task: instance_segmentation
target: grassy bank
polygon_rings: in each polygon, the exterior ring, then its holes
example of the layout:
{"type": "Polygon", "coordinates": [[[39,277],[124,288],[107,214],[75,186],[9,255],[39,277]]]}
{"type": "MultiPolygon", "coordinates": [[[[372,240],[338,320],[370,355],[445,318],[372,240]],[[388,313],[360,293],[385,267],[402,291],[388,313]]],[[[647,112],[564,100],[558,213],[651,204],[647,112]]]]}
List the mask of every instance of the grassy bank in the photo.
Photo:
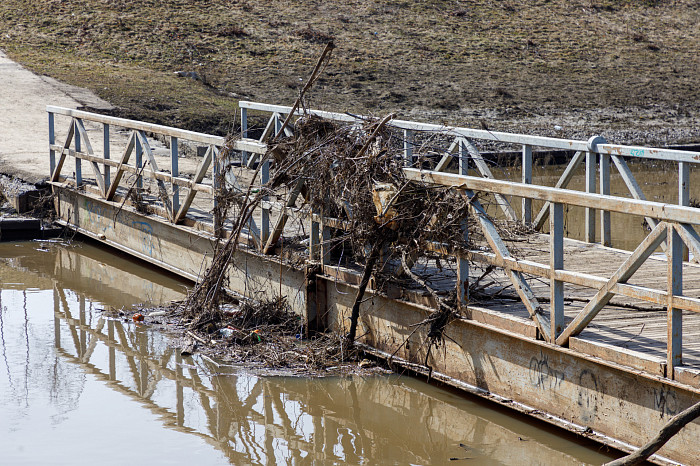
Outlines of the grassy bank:
{"type": "MultiPolygon", "coordinates": [[[[0,46],[12,57],[33,70],[91,90],[119,107],[119,115],[201,130],[224,133],[231,125],[237,99],[291,104],[325,41],[333,39],[338,47],[333,60],[312,94],[312,105],[335,110],[378,113],[394,111],[413,118],[441,120],[477,126],[484,117],[500,128],[515,129],[519,121],[525,130],[547,130],[553,119],[566,117],[581,129],[595,124],[623,130],[637,124],[657,130],[668,125],[693,127],[700,108],[700,27],[700,7],[696,1],[608,0],[400,1],[316,1],[294,2],[275,0],[263,2],[211,0],[4,0],[0,5],[0,46]]],[[[682,143],[693,134],[669,136],[682,143]]]]}

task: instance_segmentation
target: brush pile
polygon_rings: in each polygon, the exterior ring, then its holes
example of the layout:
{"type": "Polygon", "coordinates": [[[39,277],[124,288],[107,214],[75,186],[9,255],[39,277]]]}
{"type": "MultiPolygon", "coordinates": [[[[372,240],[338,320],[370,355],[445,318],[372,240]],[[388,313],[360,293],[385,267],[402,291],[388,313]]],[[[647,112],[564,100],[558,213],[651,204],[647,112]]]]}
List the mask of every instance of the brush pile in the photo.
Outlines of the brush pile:
{"type": "Polygon", "coordinates": [[[336,373],[346,368],[346,364],[354,362],[358,356],[351,347],[345,346],[343,340],[337,334],[329,333],[319,334],[310,339],[304,339],[304,329],[300,317],[292,313],[285,299],[280,298],[259,302],[245,301],[234,313],[227,313],[218,332],[231,351],[226,351],[226,358],[231,361],[257,365],[270,369],[283,369],[313,375],[336,373]]]}
{"type": "Polygon", "coordinates": [[[270,182],[270,189],[274,190],[283,186],[289,188],[302,182],[305,203],[314,211],[329,217],[344,220],[347,225],[342,235],[333,238],[333,246],[349,245],[357,262],[365,262],[374,245],[381,244],[383,259],[379,269],[387,278],[397,272],[402,275],[401,257],[406,257],[410,266],[434,244],[452,251],[463,251],[466,247],[464,229],[473,227],[467,223],[469,200],[451,189],[407,180],[404,172],[403,141],[399,135],[383,126],[389,119],[366,121],[361,127],[329,121],[308,114],[296,123],[294,136],[279,144],[274,152],[278,175],[270,182]]]}
{"type": "MultiPolygon", "coordinates": [[[[186,303],[185,314],[194,330],[207,330],[212,326],[221,327],[225,319],[218,306],[226,283],[226,271],[232,263],[240,234],[265,196],[273,197],[294,191],[300,193],[295,206],[306,212],[322,213],[325,218],[334,218],[346,227],[334,231],[327,245],[332,253],[345,254],[346,262],[363,267],[363,277],[352,311],[350,331],[346,337],[346,346],[351,346],[355,339],[360,305],[371,276],[375,277],[374,288],[379,289],[393,279],[426,290],[438,304],[438,314],[424,325],[431,326],[429,346],[438,346],[445,326],[459,314],[456,302],[457,290],[438,292],[430,287],[429,278],[419,276],[413,269],[416,264],[434,262],[439,269],[444,265],[435,249],[460,253],[469,247],[464,236],[468,229],[470,239],[480,236],[469,217],[470,199],[456,190],[408,180],[404,172],[403,141],[397,133],[386,126],[392,115],[380,119],[369,119],[360,124],[342,124],[307,114],[295,123],[293,135],[273,144],[265,157],[275,166],[272,178],[258,190],[235,188],[218,194],[218,206],[226,206],[217,214],[225,217],[232,211],[236,215],[231,220],[233,231],[226,243],[217,250],[210,267],[186,303]],[[440,322],[438,336],[434,330],[433,320],[440,322]]],[[[275,326],[288,325],[268,313],[268,305],[245,309],[246,319],[275,326]]],[[[239,343],[250,337],[236,334],[234,339],[239,343]]],[[[271,357],[276,358],[285,352],[271,352],[271,357]]],[[[297,329],[294,334],[305,335],[304,329],[297,329]]],[[[270,361],[273,366],[284,362],[270,361]]]]}

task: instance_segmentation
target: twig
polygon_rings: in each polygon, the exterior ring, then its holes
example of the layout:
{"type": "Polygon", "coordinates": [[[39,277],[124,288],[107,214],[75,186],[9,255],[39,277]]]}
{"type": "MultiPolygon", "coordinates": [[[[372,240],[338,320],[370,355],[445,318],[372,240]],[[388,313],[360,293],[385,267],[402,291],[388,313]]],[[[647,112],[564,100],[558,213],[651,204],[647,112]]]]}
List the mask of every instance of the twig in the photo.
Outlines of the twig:
{"type": "Polygon", "coordinates": [[[187,335],[203,344],[208,345],[209,343],[208,341],[198,336],[191,331],[186,331],[186,335],[187,335]]]}

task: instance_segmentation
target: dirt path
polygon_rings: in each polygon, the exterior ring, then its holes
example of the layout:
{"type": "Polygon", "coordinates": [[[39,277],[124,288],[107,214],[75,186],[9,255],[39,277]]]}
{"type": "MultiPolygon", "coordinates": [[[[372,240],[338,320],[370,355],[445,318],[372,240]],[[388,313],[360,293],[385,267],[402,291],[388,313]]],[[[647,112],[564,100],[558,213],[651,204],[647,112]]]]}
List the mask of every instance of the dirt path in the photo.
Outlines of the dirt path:
{"type": "MultiPolygon", "coordinates": [[[[36,75],[10,59],[0,49],[0,132],[0,173],[19,178],[30,183],[37,183],[49,176],[48,155],[48,119],[45,106],[52,105],[75,109],[88,108],[92,111],[112,111],[114,107],[88,90],[63,83],[49,77],[36,75]]],[[[169,151],[161,142],[149,139],[160,167],[169,167],[169,151]]],[[[113,149],[120,152],[126,144],[128,133],[114,131],[110,139],[113,149]]],[[[199,159],[194,156],[181,159],[180,166],[181,173],[192,173],[196,169],[199,159]]],[[[56,136],[58,141],[64,140],[68,125],[68,118],[56,117],[56,136]]],[[[91,139],[101,138],[101,126],[86,122],[86,128],[91,139]]]]}
{"type": "Polygon", "coordinates": [[[0,49],[0,136],[0,173],[16,176],[34,184],[48,176],[48,129],[46,105],[51,104],[75,109],[88,105],[93,108],[110,109],[111,105],[87,90],[63,84],[50,78],[37,76],[11,60],[0,49]]]}

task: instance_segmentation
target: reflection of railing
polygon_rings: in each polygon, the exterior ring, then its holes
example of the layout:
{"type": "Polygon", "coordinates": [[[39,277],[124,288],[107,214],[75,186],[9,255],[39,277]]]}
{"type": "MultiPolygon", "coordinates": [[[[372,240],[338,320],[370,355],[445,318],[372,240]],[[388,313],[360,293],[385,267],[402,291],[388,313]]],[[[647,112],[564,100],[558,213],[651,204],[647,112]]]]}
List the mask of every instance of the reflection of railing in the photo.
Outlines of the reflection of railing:
{"type": "MultiPolygon", "coordinates": [[[[684,247],[688,248],[696,258],[700,257],[700,237],[693,227],[700,224],[700,209],[688,207],[688,165],[700,159],[700,153],[607,144],[601,137],[580,141],[503,133],[393,120],[394,130],[403,132],[403,154],[408,178],[452,187],[469,199],[473,214],[478,221],[490,251],[474,250],[465,257],[457,257],[457,289],[466,291],[469,278],[468,259],[486,262],[503,269],[542,336],[548,342],[566,345],[570,337],[579,334],[616,294],[667,307],[667,364],[670,375],[674,366],[682,365],[682,310],[700,312],[700,299],[684,296],[682,287],[684,247]],[[566,270],[564,266],[564,206],[580,206],[586,210],[586,240],[594,242],[594,211],[601,211],[601,244],[610,245],[610,212],[644,217],[652,230],[621,265],[610,262],[608,271],[602,270],[586,273],[566,270]],[[507,219],[541,227],[549,219],[549,254],[547,260],[538,262],[524,257],[514,258],[477,197],[494,196],[507,219]],[[647,202],[623,157],[658,159],[679,163],[679,205],[647,202]],[[480,153],[472,143],[472,138],[522,146],[522,183],[496,180],[480,153]],[[532,185],[532,150],[536,146],[577,151],[554,187],[532,185]],[[439,134],[452,141],[431,172],[414,168],[413,144],[419,132],[439,134]],[[666,249],[667,266],[663,280],[641,286],[627,283],[659,246],[666,249]],[[567,323],[565,319],[565,283],[594,290],[584,308],[567,323]],[[630,189],[633,199],[609,195],[611,159],[630,189]],[[550,284],[549,312],[545,312],[527,280],[527,275],[543,278],[550,284]],[[564,189],[585,158],[586,162],[586,192],[564,189]],[[522,198],[522,215],[519,219],[508,200],[510,196],[522,198]],[[595,193],[596,159],[600,161],[600,193],[595,193]],[[443,173],[455,158],[459,163],[459,174],[443,173]],[[532,200],[545,203],[533,219],[532,200]],[[470,162],[476,169],[478,176],[468,176],[470,162]]],[[[215,193],[218,168],[214,169],[211,185],[203,183],[203,178],[224,139],[158,126],[49,107],[52,159],[58,151],[61,159],[52,163],[52,182],[58,183],[66,154],[76,157],[76,182],[80,185],[79,162],[87,159],[93,166],[99,191],[109,201],[116,191],[117,175],[110,181],[108,168],[115,167],[117,172],[145,173],[159,181],[171,183],[175,194],[178,186],[190,187],[186,199],[178,208],[167,208],[170,199],[161,198],[168,221],[182,221],[197,190],[215,193]],[[149,150],[143,131],[151,131],[171,137],[171,153],[177,156],[177,137],[210,145],[193,181],[177,177],[177,157],[173,157],[172,175],[159,171],[149,150]],[[105,146],[104,157],[96,157],[88,143],[83,150],[80,142],[88,140],[82,120],[102,123],[107,132],[110,124],[124,126],[132,131],[128,145],[119,163],[109,160],[109,148],[105,146]],[[63,145],[54,144],[53,114],[72,117],[68,137],[63,145]],[[144,172],[140,151],[147,153],[152,170],[144,172]],[[138,155],[136,165],[126,165],[133,151],[138,155]],[[104,163],[104,175],[98,168],[104,163]]],[[[310,216],[309,259],[330,267],[330,230],[344,228],[345,221],[302,212],[296,205],[302,188],[299,182],[280,202],[267,200],[262,204],[260,229],[252,221],[248,228],[252,242],[260,251],[270,253],[283,232],[290,214],[310,216]],[[274,227],[269,216],[273,208],[280,212],[274,227]]],[[[282,119],[291,108],[245,102],[241,102],[243,138],[232,142],[230,157],[240,153],[241,165],[252,168],[262,160],[260,187],[270,179],[270,160],[259,158],[265,151],[265,139],[280,130],[282,119]],[[270,118],[259,141],[248,139],[247,110],[271,113],[270,118]]],[[[311,111],[320,116],[355,124],[360,117],[327,112],[311,111]]],[[[686,266],[687,273],[697,273],[697,267],[686,266]]],[[[468,297],[464,291],[460,297],[465,303],[468,297]]],[[[178,205],[178,197],[172,197],[173,206],[178,205]]],[[[232,177],[229,181],[235,186],[239,182],[232,177]]],[[[440,251],[445,255],[454,257],[450,251],[440,251]]]]}
{"type": "Polygon", "coordinates": [[[157,333],[142,329],[129,329],[121,321],[94,317],[87,307],[84,296],[76,296],[78,310],[62,288],[54,289],[54,344],[61,359],[76,365],[110,388],[136,402],[156,415],[165,427],[196,436],[221,451],[231,464],[272,464],[341,463],[354,464],[395,462],[427,465],[464,451],[456,447],[461,441],[470,445],[470,455],[506,463],[534,457],[558,464],[574,462],[569,454],[548,448],[546,440],[552,435],[496,416],[483,417],[483,411],[471,412],[464,403],[452,403],[421,389],[428,387],[410,378],[399,382],[385,377],[316,379],[297,377],[256,377],[245,373],[205,374],[226,368],[212,363],[204,363],[198,367],[192,358],[184,358],[157,333]],[[522,432],[512,431],[513,427],[525,430],[532,441],[512,443],[522,432]],[[391,422],[399,415],[408,422],[391,422]]]}
{"type": "MultiPolygon", "coordinates": [[[[353,464],[389,455],[379,450],[391,442],[422,465],[430,463],[430,454],[424,443],[422,451],[402,442],[409,442],[411,425],[393,426],[390,433],[385,427],[394,410],[405,410],[407,405],[425,407],[422,413],[413,412],[413,416],[422,424],[434,408],[460,420],[453,423],[450,432],[443,432],[442,425],[430,429],[430,442],[453,446],[457,441],[498,442],[492,447],[486,447],[486,453],[495,458],[508,454],[510,441],[516,434],[453,406],[427,402],[428,396],[414,390],[400,392],[405,397],[418,398],[419,403],[398,399],[387,402],[387,391],[395,390],[386,379],[373,378],[369,380],[335,379],[329,385],[339,393],[329,393],[326,383],[315,379],[274,377],[268,378],[235,373],[219,374],[202,377],[201,372],[221,370],[213,363],[196,368],[194,359],[183,357],[164,340],[163,336],[145,329],[129,329],[119,320],[102,318],[92,319],[83,295],[78,296],[78,316],[63,289],[56,287],[54,291],[54,344],[61,358],[76,364],[114,390],[137,402],[157,415],[166,427],[197,436],[221,451],[232,464],[278,464],[281,457],[296,464],[311,460],[347,462],[353,464]],[[362,409],[370,399],[386,414],[362,409]],[[94,356],[105,352],[108,358],[94,356]],[[340,393],[345,401],[337,402],[340,393]],[[453,431],[458,437],[450,437],[453,431]]],[[[547,451],[552,457],[565,458],[564,454],[547,451]]]]}

